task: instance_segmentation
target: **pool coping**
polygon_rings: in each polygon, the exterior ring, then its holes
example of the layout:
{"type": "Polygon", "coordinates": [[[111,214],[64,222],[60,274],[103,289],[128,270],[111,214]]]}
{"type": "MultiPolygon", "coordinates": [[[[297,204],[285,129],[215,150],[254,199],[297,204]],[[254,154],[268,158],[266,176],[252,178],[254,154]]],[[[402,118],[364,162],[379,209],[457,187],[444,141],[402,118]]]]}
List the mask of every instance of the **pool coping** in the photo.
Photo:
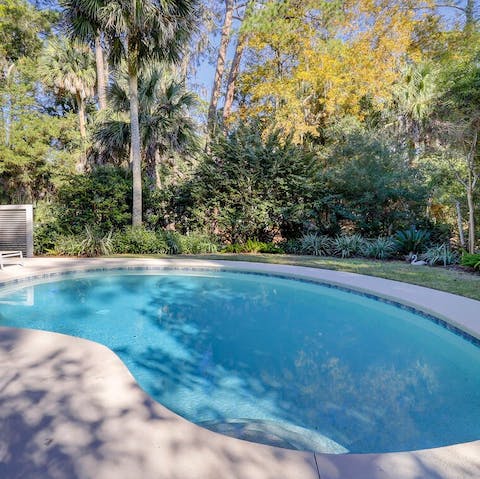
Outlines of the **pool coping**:
{"type": "MultiPolygon", "coordinates": [[[[30,364],[36,353],[32,349],[24,350],[23,343],[32,341],[51,342],[45,349],[64,344],[71,353],[90,350],[90,358],[101,357],[99,364],[84,364],[98,377],[106,378],[105,365],[110,365],[113,374],[136,393],[132,403],[149,404],[149,408],[155,411],[155,417],[169,417],[169,435],[183,437],[180,431],[185,434],[184,441],[191,437],[201,437],[201,441],[215,467],[196,465],[194,469],[187,468],[184,460],[180,466],[175,460],[175,468],[166,475],[161,475],[153,464],[151,470],[142,472],[142,477],[194,478],[211,479],[218,477],[252,478],[325,479],[409,479],[420,478],[452,479],[480,477],[480,441],[427,450],[397,453],[332,455],[283,450],[226,437],[203,429],[181,418],[151,399],[136,385],[135,381],[118,357],[106,347],[77,338],[39,331],[0,328],[0,339],[16,334],[19,339],[11,341],[6,359],[0,365],[10,370],[18,367],[19,376],[30,374],[21,364],[30,364]],[[232,457],[255,458],[239,469],[232,457]],[[220,472],[229,470],[225,476],[220,472]]],[[[351,273],[294,266],[213,260],[175,259],[102,258],[88,259],[61,258],[34,258],[26,260],[24,267],[8,266],[0,274],[0,287],[35,278],[52,276],[67,271],[86,271],[94,269],[205,269],[248,272],[284,276],[304,280],[330,284],[405,305],[435,317],[464,331],[474,338],[480,339],[480,302],[448,293],[400,282],[351,273]]],[[[93,478],[104,478],[98,471],[102,468],[97,463],[94,474],[83,467],[82,472],[64,477],[93,478]]],[[[162,449],[163,465],[170,458],[158,443],[154,448],[149,445],[149,460],[154,464],[152,457],[162,449]]],[[[12,475],[1,477],[28,477],[14,476],[20,465],[12,459],[4,463],[12,475]]],[[[149,422],[136,419],[138,430],[150,430],[149,422]]],[[[156,432],[145,433],[145,437],[156,436],[163,427],[159,426],[156,432]]],[[[105,394],[104,407],[109,408],[109,395],[105,394]]],[[[134,477],[130,475],[123,475],[120,469],[114,477],[134,477]]],[[[0,439],[0,474],[3,465],[0,439]]],[[[73,462],[83,464],[85,460],[80,457],[73,462]]],[[[190,451],[188,457],[196,456],[196,451],[190,451]]],[[[4,394],[0,387],[0,404],[4,394]]],[[[112,472],[114,466],[110,464],[107,470],[112,472]]],[[[3,418],[4,422],[9,423],[9,418],[3,418]]],[[[110,462],[104,458],[103,465],[110,462]]],[[[92,394],[85,392],[85,398],[92,394]]]]}

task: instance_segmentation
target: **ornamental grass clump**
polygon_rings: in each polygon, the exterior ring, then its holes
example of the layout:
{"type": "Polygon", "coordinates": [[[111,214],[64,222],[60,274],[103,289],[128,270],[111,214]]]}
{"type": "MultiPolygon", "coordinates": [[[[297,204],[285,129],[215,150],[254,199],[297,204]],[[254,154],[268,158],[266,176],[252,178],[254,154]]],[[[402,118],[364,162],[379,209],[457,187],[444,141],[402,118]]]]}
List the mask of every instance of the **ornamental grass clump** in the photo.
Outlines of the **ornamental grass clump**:
{"type": "Polygon", "coordinates": [[[439,265],[443,265],[445,266],[458,263],[459,259],[458,254],[450,249],[450,247],[446,244],[442,244],[440,245],[434,246],[427,249],[425,253],[422,255],[422,259],[427,262],[430,266],[439,265]]]}
{"type": "Polygon", "coordinates": [[[303,236],[300,241],[300,251],[302,254],[320,256],[327,256],[331,254],[332,250],[332,240],[327,236],[310,233],[303,236]]]}
{"type": "Polygon", "coordinates": [[[346,235],[338,236],[333,240],[332,247],[334,255],[339,256],[343,258],[347,258],[355,256],[361,256],[365,248],[366,242],[360,235],[356,234],[352,235],[346,235]]]}
{"type": "Polygon", "coordinates": [[[389,237],[381,237],[366,241],[363,249],[363,253],[366,257],[378,259],[382,259],[380,260],[391,258],[394,254],[396,250],[396,246],[394,240],[389,237]]]}

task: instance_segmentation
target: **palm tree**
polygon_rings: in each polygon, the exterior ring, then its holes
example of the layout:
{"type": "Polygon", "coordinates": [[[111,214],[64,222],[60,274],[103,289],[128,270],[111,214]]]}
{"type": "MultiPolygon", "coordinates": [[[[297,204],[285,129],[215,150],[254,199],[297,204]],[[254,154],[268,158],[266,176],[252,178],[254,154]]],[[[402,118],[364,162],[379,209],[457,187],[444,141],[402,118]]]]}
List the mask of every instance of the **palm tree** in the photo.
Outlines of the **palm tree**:
{"type": "Polygon", "coordinates": [[[402,134],[406,135],[409,161],[411,163],[418,158],[422,136],[426,128],[426,122],[430,116],[434,106],[434,101],[438,96],[438,88],[435,80],[436,76],[435,70],[429,64],[422,64],[420,65],[411,65],[404,72],[402,82],[397,86],[394,97],[395,109],[398,115],[397,123],[399,126],[402,134]]]}
{"type": "Polygon", "coordinates": [[[62,0],[60,3],[63,8],[63,15],[66,22],[66,28],[71,37],[79,39],[94,46],[96,69],[98,102],[100,111],[106,108],[106,90],[107,76],[105,72],[104,55],[102,44],[102,40],[101,25],[97,14],[105,3],[103,0],[62,0]]]}
{"type": "Polygon", "coordinates": [[[102,29],[110,45],[110,58],[113,64],[125,62],[128,74],[129,89],[131,143],[131,159],[133,178],[133,202],[132,221],[133,225],[139,225],[142,221],[141,144],[139,121],[139,105],[138,82],[139,75],[145,67],[161,62],[175,63],[179,61],[183,50],[194,27],[196,0],[144,0],[140,2],[136,0],[110,0],[98,9],[98,16],[102,29]]]}
{"type": "MultiPolygon", "coordinates": [[[[186,91],[182,83],[172,78],[160,68],[153,68],[143,74],[139,82],[139,118],[142,158],[146,165],[148,175],[157,188],[161,187],[161,178],[158,168],[174,166],[174,157],[179,154],[186,155],[192,155],[198,148],[198,142],[197,129],[188,112],[197,102],[195,95],[186,91]]],[[[107,120],[100,123],[94,135],[95,142],[94,147],[99,157],[110,162],[118,162],[129,157],[131,128],[128,116],[130,105],[128,91],[128,80],[125,75],[118,77],[109,89],[110,110],[106,116],[107,120]]]]}
{"type": "Polygon", "coordinates": [[[41,60],[41,70],[47,82],[51,83],[57,94],[64,95],[71,95],[75,101],[79,118],[79,127],[82,140],[86,139],[86,115],[85,108],[87,99],[93,97],[95,84],[95,73],[93,55],[87,45],[77,42],[73,42],[63,38],[57,38],[50,41],[41,60]]]}

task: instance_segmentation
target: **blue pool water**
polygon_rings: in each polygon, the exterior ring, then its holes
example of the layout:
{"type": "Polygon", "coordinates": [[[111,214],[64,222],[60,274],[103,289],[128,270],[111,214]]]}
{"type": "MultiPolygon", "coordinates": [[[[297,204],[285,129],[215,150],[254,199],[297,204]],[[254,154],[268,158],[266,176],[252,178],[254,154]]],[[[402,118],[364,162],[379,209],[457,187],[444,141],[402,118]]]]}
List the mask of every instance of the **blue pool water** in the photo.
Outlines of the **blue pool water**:
{"type": "Polygon", "coordinates": [[[238,273],[169,271],[150,273],[105,272],[85,274],[31,286],[19,285],[15,291],[0,292],[0,325],[54,331],[93,340],[106,345],[119,355],[144,390],[160,403],[197,424],[225,434],[274,445],[323,452],[384,452],[436,447],[480,438],[480,348],[422,316],[370,298],[325,286],[280,278],[238,273]]]}

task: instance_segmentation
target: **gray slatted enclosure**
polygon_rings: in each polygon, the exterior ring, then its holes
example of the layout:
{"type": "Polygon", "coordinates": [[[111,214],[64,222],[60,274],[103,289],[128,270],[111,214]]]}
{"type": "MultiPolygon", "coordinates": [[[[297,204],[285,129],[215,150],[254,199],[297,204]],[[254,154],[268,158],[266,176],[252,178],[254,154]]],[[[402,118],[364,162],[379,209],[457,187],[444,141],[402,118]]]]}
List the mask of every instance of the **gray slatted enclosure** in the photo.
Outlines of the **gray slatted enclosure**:
{"type": "Polygon", "coordinates": [[[22,251],[25,257],[33,257],[33,209],[32,205],[0,205],[0,250],[13,251],[22,251]]]}

